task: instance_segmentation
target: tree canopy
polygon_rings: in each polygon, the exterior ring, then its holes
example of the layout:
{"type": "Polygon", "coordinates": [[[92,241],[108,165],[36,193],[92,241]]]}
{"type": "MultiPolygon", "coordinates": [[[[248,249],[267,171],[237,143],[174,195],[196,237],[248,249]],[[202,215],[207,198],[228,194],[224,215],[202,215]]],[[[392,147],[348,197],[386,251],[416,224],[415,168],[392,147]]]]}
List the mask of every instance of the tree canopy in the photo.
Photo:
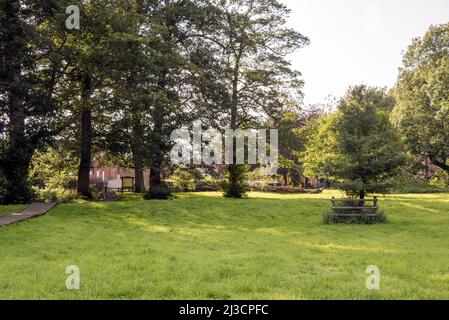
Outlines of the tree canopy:
{"type": "Polygon", "coordinates": [[[448,162],[449,154],[449,23],[431,27],[424,37],[415,39],[404,56],[403,64],[396,87],[394,91],[397,102],[393,115],[394,122],[400,130],[410,151],[421,161],[427,156],[434,164],[449,173],[449,166],[448,162]]]}
{"type": "MultiPolygon", "coordinates": [[[[143,172],[144,167],[150,168],[149,198],[164,196],[163,169],[170,166],[167,157],[171,147],[170,132],[198,119],[209,126],[222,129],[226,127],[237,129],[253,124],[264,124],[268,118],[278,117],[283,109],[293,107],[300,101],[302,81],[299,72],[291,68],[287,55],[309,43],[306,37],[285,25],[290,10],[276,0],[167,0],[73,1],[63,0],[41,1],[14,0],[1,2],[0,12],[1,54],[2,61],[0,73],[0,173],[3,193],[1,201],[10,203],[31,201],[32,195],[28,178],[31,159],[35,151],[56,140],[79,160],[77,187],[79,195],[90,198],[90,170],[94,159],[101,158],[103,153],[110,153],[109,159],[128,159],[135,169],[137,191],[144,191],[143,172]],[[78,7],[80,12],[79,28],[67,28],[65,24],[68,15],[65,8],[70,5],[78,7]]],[[[229,166],[236,175],[230,174],[230,182],[245,184],[244,179],[237,177],[240,168],[229,166]]],[[[229,193],[240,197],[241,192],[229,193]]]]}
{"type": "Polygon", "coordinates": [[[390,108],[391,100],[383,89],[371,88],[362,85],[350,88],[345,97],[341,100],[335,113],[322,119],[317,135],[309,141],[303,160],[305,164],[305,171],[309,176],[325,177],[337,182],[337,186],[351,196],[357,196],[363,199],[367,193],[387,192],[393,186],[392,180],[399,172],[400,167],[404,164],[405,158],[401,142],[389,120],[389,114],[383,110],[390,108]]]}

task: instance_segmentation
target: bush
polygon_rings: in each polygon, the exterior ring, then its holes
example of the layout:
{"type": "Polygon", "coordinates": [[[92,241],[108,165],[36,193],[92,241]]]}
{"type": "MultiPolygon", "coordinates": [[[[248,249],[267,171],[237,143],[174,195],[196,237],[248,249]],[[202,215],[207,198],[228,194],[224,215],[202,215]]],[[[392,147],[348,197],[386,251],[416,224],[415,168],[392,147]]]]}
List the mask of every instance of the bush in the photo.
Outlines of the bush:
{"type": "Polygon", "coordinates": [[[175,174],[172,179],[173,181],[174,186],[179,190],[186,191],[195,189],[196,182],[196,178],[194,174],[190,171],[186,169],[178,168],[180,169],[176,170],[175,174]]]}
{"type": "Polygon", "coordinates": [[[220,184],[221,189],[225,197],[232,198],[241,198],[246,196],[250,189],[247,182],[248,174],[248,165],[230,165],[228,169],[224,180],[220,184]]]}
{"type": "Polygon", "coordinates": [[[210,176],[206,176],[206,177],[196,182],[195,191],[218,191],[221,189],[220,184],[221,182],[214,178],[210,176]]]}
{"type": "Polygon", "coordinates": [[[180,187],[177,183],[171,180],[165,180],[165,182],[164,182],[167,186],[171,193],[185,192],[184,191],[184,189],[180,187]]]}
{"type": "Polygon", "coordinates": [[[430,185],[432,185],[441,188],[449,188],[449,173],[445,171],[440,168],[437,168],[435,172],[435,174],[433,178],[429,181],[430,185]]]}
{"type": "Polygon", "coordinates": [[[53,202],[64,203],[72,201],[78,198],[78,196],[75,190],[73,190],[62,188],[53,188],[41,189],[34,186],[35,198],[36,200],[46,202],[53,202]]]}
{"type": "Polygon", "coordinates": [[[195,168],[184,166],[179,166],[174,172],[169,181],[165,181],[170,183],[170,188],[172,192],[199,191],[216,191],[220,190],[220,186],[218,181],[211,176],[202,172],[199,168],[195,168]]]}
{"type": "Polygon", "coordinates": [[[99,200],[103,199],[103,195],[100,191],[95,184],[90,184],[89,187],[89,191],[92,196],[93,200],[99,200]]]}
{"type": "Polygon", "coordinates": [[[27,181],[24,185],[13,184],[9,183],[0,171],[0,205],[5,204],[23,204],[30,203],[34,197],[33,191],[31,187],[27,181]]]}
{"type": "Polygon", "coordinates": [[[35,152],[30,167],[29,178],[32,184],[32,188],[34,192],[34,199],[38,201],[44,201],[59,202],[63,203],[72,201],[78,198],[77,191],[66,188],[70,179],[76,175],[77,165],[77,161],[63,150],[63,148],[56,145],[53,147],[47,147],[35,152]]]}
{"type": "Polygon", "coordinates": [[[387,216],[384,211],[378,210],[377,215],[376,217],[361,216],[357,217],[351,216],[346,217],[344,216],[337,216],[331,209],[327,209],[323,214],[323,223],[326,224],[367,224],[384,223],[388,222],[387,216]]]}
{"type": "Polygon", "coordinates": [[[62,147],[49,147],[36,151],[34,155],[30,166],[29,179],[31,183],[34,187],[39,187],[43,189],[58,189],[67,187],[71,179],[77,175],[78,163],[76,159],[75,159],[61,148],[62,147]]]}
{"type": "Polygon", "coordinates": [[[160,183],[162,184],[156,187],[155,186],[151,186],[149,191],[148,192],[144,194],[144,199],[147,200],[168,200],[172,198],[173,198],[173,196],[168,184],[164,183],[160,183]]]}

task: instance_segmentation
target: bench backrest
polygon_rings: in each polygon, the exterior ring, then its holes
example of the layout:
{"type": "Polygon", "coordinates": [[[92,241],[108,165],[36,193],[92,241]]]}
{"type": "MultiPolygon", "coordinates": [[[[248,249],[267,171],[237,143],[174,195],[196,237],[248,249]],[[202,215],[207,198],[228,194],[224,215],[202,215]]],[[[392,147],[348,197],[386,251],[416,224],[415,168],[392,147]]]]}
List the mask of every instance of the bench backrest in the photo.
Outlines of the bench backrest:
{"type": "Polygon", "coordinates": [[[120,179],[112,179],[114,180],[109,180],[107,186],[109,188],[113,189],[122,188],[122,180],[120,179]]]}

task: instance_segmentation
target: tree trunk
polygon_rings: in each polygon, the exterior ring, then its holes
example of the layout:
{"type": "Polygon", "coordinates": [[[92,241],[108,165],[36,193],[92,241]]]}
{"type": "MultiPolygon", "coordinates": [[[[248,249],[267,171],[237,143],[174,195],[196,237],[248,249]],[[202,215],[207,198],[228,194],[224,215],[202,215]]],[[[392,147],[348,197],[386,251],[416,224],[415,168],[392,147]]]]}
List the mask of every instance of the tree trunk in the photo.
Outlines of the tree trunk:
{"type": "MultiPolygon", "coordinates": [[[[151,153],[150,168],[149,199],[168,199],[170,196],[170,191],[165,183],[163,183],[161,175],[163,157],[167,147],[163,141],[164,131],[163,125],[166,117],[164,115],[166,107],[161,101],[156,103],[160,105],[156,105],[152,113],[152,120],[154,124],[152,135],[151,147],[152,155],[151,153]]],[[[158,81],[158,90],[166,96],[168,69],[165,69],[161,74],[158,81]]]]}
{"type": "Polygon", "coordinates": [[[363,190],[361,191],[360,191],[359,195],[359,199],[362,200],[366,199],[365,198],[365,191],[363,190]]]}
{"type": "MultiPolygon", "coordinates": [[[[25,136],[25,116],[23,108],[23,100],[13,92],[9,97],[9,149],[6,154],[6,158],[3,162],[3,171],[6,181],[6,193],[3,200],[4,203],[30,203],[32,195],[28,180],[29,167],[33,151],[29,150],[27,140],[25,136]]],[[[14,73],[14,77],[20,73],[14,73]]]]}
{"type": "Polygon", "coordinates": [[[77,190],[80,195],[88,198],[92,198],[92,194],[89,190],[90,182],[90,173],[92,157],[92,117],[90,105],[90,100],[93,90],[93,79],[88,75],[84,77],[82,87],[82,101],[81,124],[80,158],[80,162],[78,174],[78,183],[77,190]]]}
{"type": "MultiPolygon", "coordinates": [[[[243,196],[243,189],[240,184],[241,180],[241,175],[244,174],[243,170],[236,163],[236,143],[233,138],[233,155],[232,164],[228,165],[229,179],[229,186],[225,193],[225,196],[239,198],[243,196]]],[[[231,116],[230,126],[232,130],[238,129],[238,89],[240,66],[241,57],[243,52],[243,46],[241,43],[236,59],[234,66],[232,84],[231,116]]]]}
{"type": "Polygon", "coordinates": [[[143,139],[143,130],[140,121],[140,115],[138,114],[138,110],[134,109],[132,111],[132,146],[133,158],[135,174],[135,192],[140,193],[145,192],[144,175],[144,164],[143,155],[144,153],[142,149],[144,144],[143,139]]]}
{"type": "Polygon", "coordinates": [[[156,154],[152,160],[152,163],[150,167],[150,184],[149,191],[146,195],[146,199],[161,199],[165,200],[171,198],[171,192],[168,186],[162,180],[161,172],[162,164],[162,157],[156,154]]]}
{"type": "Polygon", "coordinates": [[[284,185],[287,186],[288,186],[288,171],[287,171],[286,172],[285,171],[283,175],[284,185]]]}
{"type": "Polygon", "coordinates": [[[141,193],[145,192],[144,175],[144,168],[142,159],[139,155],[135,154],[133,157],[134,164],[135,170],[135,190],[133,190],[137,193],[141,193]]]}
{"type": "Polygon", "coordinates": [[[161,182],[162,182],[160,166],[156,165],[155,165],[151,167],[150,174],[150,192],[159,192],[160,190],[161,182]]]}
{"type": "Polygon", "coordinates": [[[430,154],[429,157],[432,163],[433,164],[448,173],[449,173],[449,164],[446,163],[446,158],[444,157],[443,156],[440,160],[435,154],[430,154]]]}
{"type": "Polygon", "coordinates": [[[309,180],[310,182],[310,179],[306,177],[305,176],[304,183],[304,188],[308,188],[310,184],[309,180]]]}
{"type": "MultiPolygon", "coordinates": [[[[153,152],[152,157],[150,164],[150,171],[149,192],[152,198],[160,198],[160,196],[164,197],[163,194],[167,192],[167,187],[163,184],[161,174],[162,168],[163,150],[163,146],[159,145],[159,147],[152,145],[153,152]]],[[[155,113],[154,135],[156,136],[160,136],[163,130],[162,125],[160,110],[155,113]]]]}
{"type": "MultiPolygon", "coordinates": [[[[11,92],[9,96],[8,110],[9,120],[9,149],[6,153],[6,157],[3,161],[3,173],[6,180],[6,193],[2,202],[10,204],[19,203],[29,203],[32,197],[32,193],[29,185],[28,176],[30,161],[33,153],[30,149],[25,134],[25,116],[22,99],[19,93],[15,92],[11,92]]],[[[18,81],[20,72],[18,69],[11,73],[14,82],[18,81]]]]}
{"type": "Polygon", "coordinates": [[[4,187],[6,192],[0,201],[6,204],[23,203],[27,203],[31,201],[32,193],[28,183],[28,174],[29,166],[33,152],[25,133],[25,112],[23,102],[23,90],[21,87],[21,76],[22,70],[20,56],[23,49],[23,43],[21,38],[24,34],[23,30],[20,25],[18,9],[19,11],[20,6],[18,1],[8,1],[3,7],[5,16],[2,20],[8,21],[9,26],[3,40],[7,45],[4,49],[5,55],[5,65],[4,69],[6,77],[6,81],[8,101],[7,108],[9,122],[7,125],[8,138],[9,142],[4,154],[0,155],[1,161],[1,168],[3,172],[6,184],[4,187]]]}

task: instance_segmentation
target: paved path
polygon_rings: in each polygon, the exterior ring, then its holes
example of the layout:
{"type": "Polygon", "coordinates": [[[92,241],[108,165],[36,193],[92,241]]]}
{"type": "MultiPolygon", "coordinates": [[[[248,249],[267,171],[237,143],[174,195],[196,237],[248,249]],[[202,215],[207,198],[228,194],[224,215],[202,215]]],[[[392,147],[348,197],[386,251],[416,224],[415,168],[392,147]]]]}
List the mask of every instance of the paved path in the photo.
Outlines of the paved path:
{"type": "Polygon", "coordinates": [[[24,209],[19,213],[14,213],[10,215],[0,217],[0,227],[10,224],[36,217],[40,216],[48,212],[52,208],[57,204],[55,203],[32,203],[31,205],[24,209]]]}

